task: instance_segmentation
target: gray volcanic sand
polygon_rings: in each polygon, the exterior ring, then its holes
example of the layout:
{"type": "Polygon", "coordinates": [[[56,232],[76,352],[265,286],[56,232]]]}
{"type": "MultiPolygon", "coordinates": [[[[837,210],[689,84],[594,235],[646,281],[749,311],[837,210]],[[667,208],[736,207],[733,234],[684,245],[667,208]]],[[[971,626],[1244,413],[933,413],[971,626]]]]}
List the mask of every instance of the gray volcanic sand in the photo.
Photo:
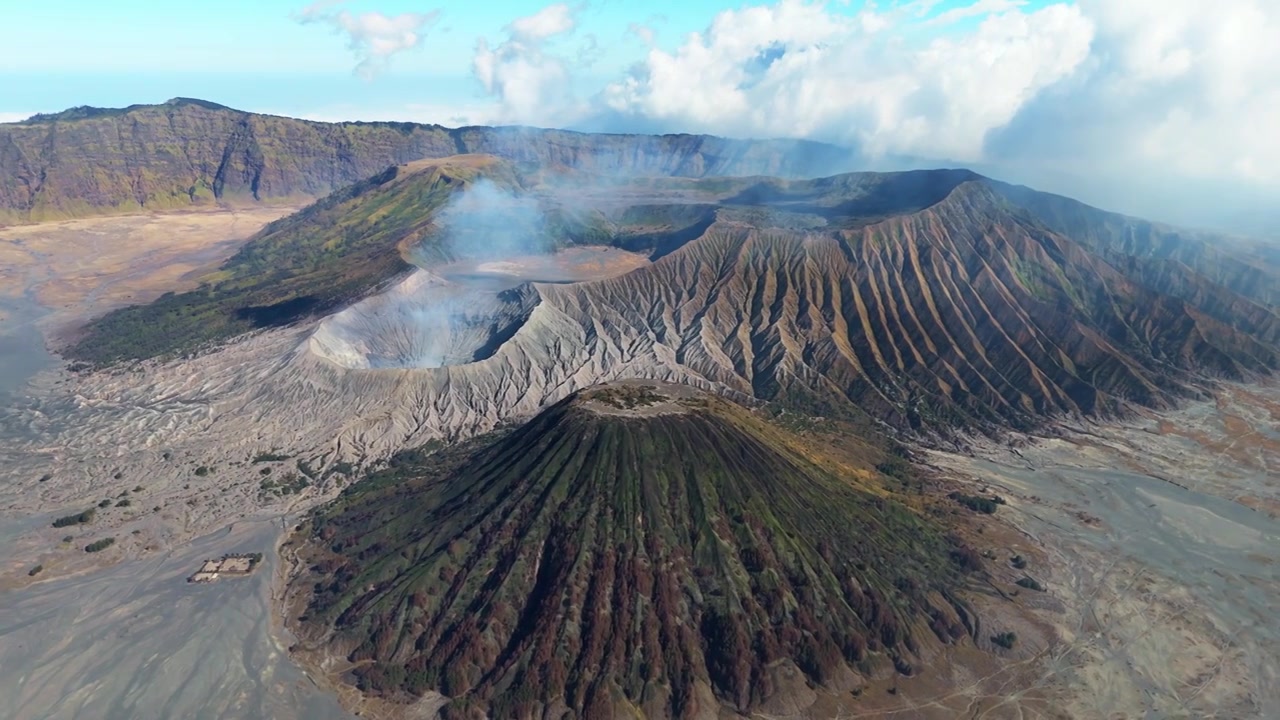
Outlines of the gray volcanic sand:
{"type": "Polygon", "coordinates": [[[32,298],[26,295],[17,297],[0,297],[0,402],[5,401],[9,395],[23,389],[29,378],[39,371],[52,366],[57,362],[46,350],[44,337],[37,326],[37,322],[48,313],[32,298]]]}
{"type": "MultiPolygon", "coordinates": [[[[1083,429],[1062,439],[1040,440],[1020,449],[985,447],[974,458],[934,452],[932,462],[1007,498],[1010,506],[999,513],[1049,557],[1049,568],[1030,567],[1026,570],[1067,606],[1058,623],[1063,642],[1051,652],[1041,684],[1065,689],[1062,710],[1077,718],[1274,717],[1280,702],[1280,520],[1233,500],[1236,496],[1275,498],[1280,478],[1272,471],[1280,457],[1273,446],[1259,446],[1257,455],[1229,455],[1137,424],[1083,429]]],[[[1195,403],[1161,417],[1181,428],[1194,428],[1208,445],[1240,438],[1241,433],[1227,434],[1218,416],[1241,411],[1230,405],[1215,414],[1212,403],[1195,403]]],[[[1280,398],[1273,386],[1266,396],[1280,398]]]]}
{"type": "Polygon", "coordinates": [[[282,531],[279,518],[240,522],[160,555],[125,561],[108,568],[42,583],[4,595],[0,634],[0,717],[18,720],[57,718],[140,720],[151,718],[301,718],[312,720],[348,718],[331,695],[317,688],[291,660],[273,630],[272,580],[280,565],[274,546],[282,531]],[[251,577],[222,579],[211,584],[189,584],[184,580],[204,559],[235,551],[263,552],[266,557],[251,577]]]}

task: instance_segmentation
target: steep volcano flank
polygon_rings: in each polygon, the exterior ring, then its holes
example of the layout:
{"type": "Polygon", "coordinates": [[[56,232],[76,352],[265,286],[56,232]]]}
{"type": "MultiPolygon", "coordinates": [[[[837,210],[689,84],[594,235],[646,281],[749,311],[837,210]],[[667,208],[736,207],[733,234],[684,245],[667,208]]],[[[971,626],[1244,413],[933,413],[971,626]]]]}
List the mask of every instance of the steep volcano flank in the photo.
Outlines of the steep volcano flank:
{"type": "Polygon", "coordinates": [[[782,400],[801,391],[843,398],[894,424],[937,428],[953,425],[1030,427],[1048,415],[1112,414],[1123,401],[1159,406],[1184,391],[1193,372],[1236,378],[1277,367],[1276,349],[1264,341],[1277,331],[1262,314],[1256,318],[1257,336],[1233,329],[1187,301],[1155,292],[1076,243],[1023,216],[982,182],[965,182],[934,206],[855,229],[839,231],[763,229],[732,222],[716,222],[704,235],[646,268],[616,279],[542,291],[558,307],[596,331],[594,341],[608,353],[638,342],[651,342],[657,354],[690,367],[706,377],[760,397],[782,400]]]}
{"type": "Polygon", "coordinates": [[[1227,288],[1233,294],[1274,310],[1280,309],[1280,255],[1273,246],[1224,235],[1178,228],[1101,210],[1072,199],[988,180],[992,188],[1054,231],[1072,238],[1110,260],[1131,259],[1142,264],[1151,275],[1150,286],[1160,291],[1185,297],[1163,281],[1161,276],[1200,288],[1210,284],[1227,288]]]}
{"type": "Polygon", "coordinates": [[[852,686],[858,674],[911,670],[926,645],[963,637],[974,622],[961,603],[946,600],[957,579],[946,542],[932,526],[904,507],[831,476],[788,446],[785,435],[721,400],[640,389],[630,410],[607,391],[586,391],[549,409],[525,426],[462,461],[455,470],[390,486],[358,485],[332,509],[314,518],[311,532],[327,546],[314,569],[321,573],[303,626],[349,650],[358,686],[373,693],[419,695],[434,687],[453,698],[453,709],[481,708],[492,717],[559,717],[566,708],[581,717],[715,717],[720,701],[743,710],[768,702],[804,706],[813,700],[805,680],[838,689],[852,686]]]}

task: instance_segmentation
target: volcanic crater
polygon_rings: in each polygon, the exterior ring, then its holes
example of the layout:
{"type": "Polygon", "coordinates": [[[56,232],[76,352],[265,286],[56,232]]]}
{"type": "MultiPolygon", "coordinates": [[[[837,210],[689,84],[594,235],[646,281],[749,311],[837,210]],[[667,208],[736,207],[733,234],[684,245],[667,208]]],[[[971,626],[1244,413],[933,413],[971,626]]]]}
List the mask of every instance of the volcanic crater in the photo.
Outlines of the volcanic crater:
{"type": "Polygon", "coordinates": [[[348,369],[432,368],[473,363],[490,357],[525,324],[541,300],[536,284],[564,284],[616,277],[650,263],[644,255],[601,245],[568,248],[554,253],[521,255],[499,259],[475,257],[442,264],[420,266],[388,291],[362,300],[322,321],[308,340],[308,348],[315,354],[348,369]]]}

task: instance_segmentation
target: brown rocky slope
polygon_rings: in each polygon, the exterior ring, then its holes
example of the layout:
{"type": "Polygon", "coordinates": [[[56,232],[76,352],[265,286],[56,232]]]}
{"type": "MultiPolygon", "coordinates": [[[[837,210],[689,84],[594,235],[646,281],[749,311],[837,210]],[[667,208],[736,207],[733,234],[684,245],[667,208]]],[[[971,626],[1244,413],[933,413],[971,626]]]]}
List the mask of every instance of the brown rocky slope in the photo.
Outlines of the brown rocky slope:
{"type": "MultiPolygon", "coordinates": [[[[1256,334],[1238,331],[1190,302],[1157,291],[1073,241],[1016,215],[983,180],[962,182],[937,205],[859,228],[822,232],[756,227],[734,222],[716,223],[701,237],[644,270],[606,281],[541,290],[552,305],[594,329],[599,343],[611,338],[637,338],[670,349],[676,362],[750,395],[782,400],[790,392],[821,393],[843,399],[896,424],[915,426],[1030,424],[1047,415],[1086,415],[1114,413],[1124,401],[1158,406],[1187,389],[1183,382],[1195,374],[1235,377],[1276,369],[1278,357],[1273,339],[1280,323],[1274,312],[1236,296],[1233,301],[1257,314],[1256,334]]],[[[1200,279],[1198,287],[1231,293],[1200,279]]]]}

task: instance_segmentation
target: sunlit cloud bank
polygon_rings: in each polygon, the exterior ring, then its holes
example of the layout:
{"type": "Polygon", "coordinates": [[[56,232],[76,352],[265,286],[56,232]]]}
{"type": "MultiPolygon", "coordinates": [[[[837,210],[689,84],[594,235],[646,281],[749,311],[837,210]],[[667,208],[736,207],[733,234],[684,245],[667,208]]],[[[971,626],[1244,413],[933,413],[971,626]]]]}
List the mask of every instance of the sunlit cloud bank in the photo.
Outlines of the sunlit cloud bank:
{"type": "Polygon", "coordinates": [[[515,32],[499,65],[520,81],[494,82],[487,47],[477,55],[478,74],[518,121],[536,123],[570,114],[582,123],[604,117],[617,124],[745,136],[805,137],[856,146],[872,156],[889,153],[960,161],[1044,159],[1065,172],[1121,168],[1134,163],[1153,164],[1178,175],[1280,184],[1280,4],[1264,0],[1084,0],[1024,10],[1024,3],[984,0],[937,15],[920,17],[920,3],[847,15],[821,4],[784,0],[780,3],[721,12],[704,32],[691,34],[672,52],[653,47],[629,74],[586,101],[561,95],[568,63],[546,56],[535,40],[573,29],[569,7],[552,5],[556,21],[526,42],[515,32]],[[951,30],[941,27],[975,17],[980,22],[951,30]]]}

